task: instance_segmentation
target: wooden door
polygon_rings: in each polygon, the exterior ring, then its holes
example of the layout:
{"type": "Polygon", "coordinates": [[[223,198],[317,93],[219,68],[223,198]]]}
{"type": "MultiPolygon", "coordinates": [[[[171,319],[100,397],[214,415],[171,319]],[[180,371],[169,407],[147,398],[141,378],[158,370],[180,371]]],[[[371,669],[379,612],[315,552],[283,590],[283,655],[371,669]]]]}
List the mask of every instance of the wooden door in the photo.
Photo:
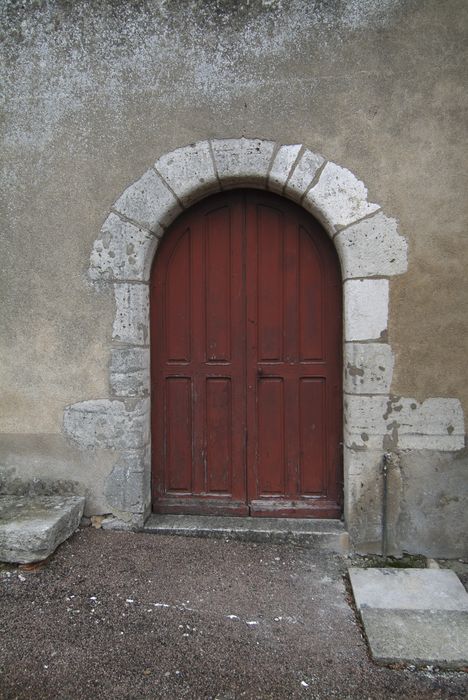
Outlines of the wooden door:
{"type": "Polygon", "coordinates": [[[336,251],[320,225],[300,208],[275,195],[249,190],[237,190],[208,198],[181,216],[164,236],[153,267],[151,285],[153,510],[159,512],[317,517],[336,517],[340,512],[341,456],[341,280],[336,251]]]}

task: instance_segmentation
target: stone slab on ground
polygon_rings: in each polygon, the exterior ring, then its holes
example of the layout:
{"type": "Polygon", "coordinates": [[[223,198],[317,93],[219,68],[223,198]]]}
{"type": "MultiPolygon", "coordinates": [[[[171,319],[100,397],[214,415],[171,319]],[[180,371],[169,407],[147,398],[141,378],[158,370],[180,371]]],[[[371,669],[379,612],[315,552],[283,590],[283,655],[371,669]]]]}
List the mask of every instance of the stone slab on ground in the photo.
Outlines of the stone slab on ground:
{"type": "Polygon", "coordinates": [[[363,568],[351,567],[349,571],[352,586],[357,607],[360,611],[364,607],[384,609],[426,610],[463,610],[468,611],[468,595],[456,574],[452,570],[430,569],[363,568]]]}
{"type": "Polygon", "coordinates": [[[270,518],[234,517],[153,514],[147,519],[142,531],[164,535],[176,535],[211,538],[227,538],[243,541],[281,543],[294,542],[332,552],[346,554],[349,549],[349,538],[342,522],[334,519],[270,518]]]}
{"type": "Polygon", "coordinates": [[[451,669],[462,669],[468,666],[468,595],[454,572],[449,570],[376,568],[362,569],[351,567],[349,573],[356,604],[362,620],[373,659],[381,663],[407,663],[419,666],[425,665],[451,669]]]}
{"type": "Polygon", "coordinates": [[[85,501],[84,497],[74,496],[67,497],[55,496],[22,497],[14,496],[0,496],[0,561],[18,563],[30,563],[44,560],[53,553],[58,546],[64,541],[78,528],[83,512],[85,501]]]}
{"type": "Polygon", "coordinates": [[[397,663],[407,663],[419,666],[429,665],[447,669],[459,669],[468,666],[468,612],[464,611],[436,610],[388,610],[373,608],[362,608],[361,615],[372,656],[375,661],[386,664],[397,663]]]}

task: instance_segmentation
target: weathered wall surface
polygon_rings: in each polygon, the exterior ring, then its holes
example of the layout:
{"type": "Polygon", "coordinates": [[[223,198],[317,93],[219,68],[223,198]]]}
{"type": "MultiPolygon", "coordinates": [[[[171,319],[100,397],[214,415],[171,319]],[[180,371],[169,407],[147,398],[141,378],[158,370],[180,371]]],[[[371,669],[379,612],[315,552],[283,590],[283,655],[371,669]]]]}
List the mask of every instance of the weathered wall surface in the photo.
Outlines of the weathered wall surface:
{"type": "MultiPolygon", "coordinates": [[[[104,286],[99,294],[87,277],[90,252],[111,206],[121,193],[165,152],[200,139],[257,136],[285,143],[302,143],[356,173],[369,187],[369,200],[379,202],[387,215],[397,218],[409,245],[409,270],[391,282],[388,336],[395,354],[391,392],[421,401],[435,397],[458,398],[468,410],[466,354],[468,284],[466,266],[467,177],[465,163],[466,60],[468,8],[464,0],[350,0],[323,2],[260,0],[245,3],[193,1],[15,2],[5,0],[0,8],[3,36],[5,101],[3,107],[4,162],[2,172],[0,392],[0,463],[6,488],[16,489],[20,478],[34,477],[39,489],[44,478],[62,479],[87,496],[89,512],[114,510],[104,485],[110,473],[124,470],[114,450],[78,448],[63,437],[64,406],[94,397],[111,398],[108,363],[115,308],[113,294],[104,286]]],[[[428,450],[400,460],[402,495],[393,514],[398,540],[410,549],[416,507],[454,522],[463,510],[454,499],[466,479],[466,461],[428,450]],[[431,497],[421,498],[419,477],[457,470],[457,478],[429,478],[431,497]]],[[[380,482],[376,475],[373,487],[374,515],[365,513],[375,543],[379,526],[380,482]]]]}

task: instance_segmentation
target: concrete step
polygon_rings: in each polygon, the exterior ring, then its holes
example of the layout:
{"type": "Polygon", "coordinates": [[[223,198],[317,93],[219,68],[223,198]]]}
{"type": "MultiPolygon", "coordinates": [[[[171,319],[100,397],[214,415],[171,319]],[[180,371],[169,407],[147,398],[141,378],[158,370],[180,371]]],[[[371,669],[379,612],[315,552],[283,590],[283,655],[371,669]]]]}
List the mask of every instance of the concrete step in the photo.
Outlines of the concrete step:
{"type": "Polygon", "coordinates": [[[226,538],[244,541],[282,543],[292,542],[343,554],[348,553],[349,543],[348,534],[341,521],[330,519],[261,518],[181,515],[168,515],[152,514],[145,523],[142,531],[156,534],[214,538],[226,538]]]}
{"type": "Polygon", "coordinates": [[[362,569],[351,567],[349,572],[355,600],[364,627],[372,657],[377,662],[385,664],[404,663],[420,666],[434,666],[447,669],[463,669],[468,666],[468,595],[454,572],[449,570],[376,568],[362,569]]]}
{"type": "Polygon", "coordinates": [[[43,560],[52,554],[58,546],[70,536],[78,527],[83,513],[85,499],[81,497],[41,496],[36,497],[0,496],[0,561],[11,563],[31,563],[43,560]]]}

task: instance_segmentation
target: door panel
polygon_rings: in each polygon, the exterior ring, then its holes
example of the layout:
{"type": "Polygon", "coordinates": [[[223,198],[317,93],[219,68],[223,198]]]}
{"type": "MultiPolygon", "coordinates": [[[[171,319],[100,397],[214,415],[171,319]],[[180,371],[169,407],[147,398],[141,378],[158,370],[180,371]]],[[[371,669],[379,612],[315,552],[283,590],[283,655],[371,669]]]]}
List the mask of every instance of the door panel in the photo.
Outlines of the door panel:
{"type": "Polygon", "coordinates": [[[319,225],[298,207],[276,196],[250,190],[230,192],[209,198],[184,214],[164,237],[152,270],[151,295],[153,462],[154,510],[161,512],[186,512],[335,517],[340,513],[341,367],[341,283],[338,261],[333,245],[319,225]]]}

